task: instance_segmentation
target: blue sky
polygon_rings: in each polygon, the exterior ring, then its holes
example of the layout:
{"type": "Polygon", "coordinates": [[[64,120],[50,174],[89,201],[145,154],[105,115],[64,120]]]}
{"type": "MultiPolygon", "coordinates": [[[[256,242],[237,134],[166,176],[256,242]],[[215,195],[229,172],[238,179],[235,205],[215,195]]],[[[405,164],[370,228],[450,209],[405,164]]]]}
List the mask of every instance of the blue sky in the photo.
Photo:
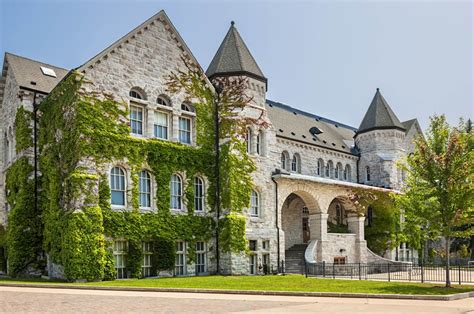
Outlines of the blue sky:
{"type": "Polygon", "coordinates": [[[203,67],[207,68],[232,20],[268,79],[269,85],[268,98],[344,123],[358,127],[378,86],[401,121],[417,117],[424,129],[428,124],[428,117],[435,113],[446,113],[449,123],[457,123],[459,117],[474,117],[473,74],[473,1],[219,1],[187,1],[35,0],[0,0],[0,55],[6,51],[67,68],[77,67],[163,8],[203,67]]]}

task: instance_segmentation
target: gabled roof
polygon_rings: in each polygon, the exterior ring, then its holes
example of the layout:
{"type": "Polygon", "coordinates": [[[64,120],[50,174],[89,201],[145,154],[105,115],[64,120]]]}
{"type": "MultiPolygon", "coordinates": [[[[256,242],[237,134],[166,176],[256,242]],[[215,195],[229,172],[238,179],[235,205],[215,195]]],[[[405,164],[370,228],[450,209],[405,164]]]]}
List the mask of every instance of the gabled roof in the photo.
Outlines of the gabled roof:
{"type": "Polygon", "coordinates": [[[355,154],[353,149],[354,141],[353,137],[355,133],[356,129],[347,125],[328,119],[308,113],[278,102],[267,100],[266,107],[269,118],[275,130],[277,137],[285,138],[307,144],[317,146],[350,154],[355,154]],[[322,131],[313,134],[310,130],[315,127],[322,131]]]}
{"type": "Polygon", "coordinates": [[[380,129],[398,129],[403,131],[407,130],[406,129],[396,116],[380,92],[378,87],[377,90],[371,103],[358,129],[357,134],[359,134],[373,130],[380,129]]]}
{"type": "Polygon", "coordinates": [[[185,55],[189,57],[196,65],[200,67],[200,65],[197,60],[192,53],[179,33],[176,29],[167,15],[163,9],[157,13],[128,33],[116,41],[108,47],[76,69],[79,71],[85,71],[88,67],[92,66],[101,59],[119,47],[124,43],[138,35],[145,30],[156,21],[161,21],[165,23],[167,29],[171,31],[173,37],[178,43],[178,44],[182,49],[185,55]]]}
{"type": "Polygon", "coordinates": [[[236,28],[233,21],[215,56],[212,60],[205,74],[211,79],[215,76],[220,75],[247,75],[265,82],[268,82],[249,50],[236,28]]]}
{"type": "Polygon", "coordinates": [[[38,91],[44,93],[49,93],[66,74],[67,74],[68,70],[55,66],[19,56],[9,53],[5,53],[4,67],[10,68],[17,83],[21,87],[38,91]],[[52,69],[56,75],[56,77],[45,75],[42,70],[41,67],[52,69]]]}

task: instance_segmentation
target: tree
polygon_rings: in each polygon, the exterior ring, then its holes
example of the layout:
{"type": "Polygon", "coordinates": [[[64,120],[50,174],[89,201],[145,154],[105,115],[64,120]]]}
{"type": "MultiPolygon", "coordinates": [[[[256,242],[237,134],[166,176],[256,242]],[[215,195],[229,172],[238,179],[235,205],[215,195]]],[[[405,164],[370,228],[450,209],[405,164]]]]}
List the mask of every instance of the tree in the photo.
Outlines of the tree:
{"type": "MultiPolygon", "coordinates": [[[[406,237],[414,242],[423,243],[427,239],[439,240],[442,236],[445,240],[445,251],[449,252],[450,244],[454,238],[467,238],[474,234],[473,224],[474,220],[474,187],[473,183],[474,175],[474,154],[473,149],[474,133],[461,123],[458,127],[451,127],[447,123],[444,115],[432,116],[430,125],[426,135],[426,139],[420,136],[415,141],[415,152],[407,157],[406,164],[402,166],[408,175],[407,185],[402,194],[395,197],[398,205],[404,215],[405,221],[403,228],[406,237]],[[469,228],[460,228],[467,225],[469,228]]],[[[446,253],[446,288],[451,286],[449,269],[450,263],[450,256],[446,253]]]]}

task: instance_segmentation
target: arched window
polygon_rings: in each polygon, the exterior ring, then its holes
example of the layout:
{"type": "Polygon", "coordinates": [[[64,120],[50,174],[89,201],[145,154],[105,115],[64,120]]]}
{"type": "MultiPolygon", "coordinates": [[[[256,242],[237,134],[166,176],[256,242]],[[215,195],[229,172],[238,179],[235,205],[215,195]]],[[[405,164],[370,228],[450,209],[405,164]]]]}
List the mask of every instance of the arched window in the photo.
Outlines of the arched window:
{"type": "Polygon", "coordinates": [[[318,176],[324,176],[324,161],[322,159],[318,159],[317,166],[317,170],[316,172],[318,176]]]}
{"type": "Polygon", "coordinates": [[[295,153],[293,156],[291,164],[291,171],[294,172],[300,173],[301,171],[300,157],[299,154],[295,153]]]}
{"type": "Polygon", "coordinates": [[[328,161],[327,164],[325,171],[326,173],[326,177],[331,178],[332,178],[334,170],[333,163],[332,161],[328,161]]]}
{"type": "Polygon", "coordinates": [[[289,155],[287,151],[283,151],[281,155],[281,169],[288,170],[289,156],[289,155]]]}
{"type": "Polygon", "coordinates": [[[194,112],[194,109],[192,105],[188,103],[182,103],[181,108],[184,111],[190,112],[194,112]]]}
{"type": "Polygon", "coordinates": [[[195,177],[194,180],[194,201],[195,211],[196,211],[200,212],[204,210],[204,185],[203,180],[199,177],[195,177]]]}
{"type": "Polygon", "coordinates": [[[182,194],[183,196],[182,180],[180,176],[175,174],[174,173],[171,177],[171,184],[170,188],[171,200],[171,209],[178,209],[176,210],[182,209],[182,194]]]}
{"type": "Polygon", "coordinates": [[[151,206],[151,178],[150,174],[146,171],[142,170],[139,174],[139,207],[144,208],[150,208],[151,206]]]}
{"type": "Polygon", "coordinates": [[[371,181],[370,167],[368,166],[366,166],[366,181],[371,181]]]}
{"type": "Polygon", "coordinates": [[[134,88],[130,90],[129,95],[130,97],[142,100],[145,99],[143,92],[138,90],[137,88],[134,88]]]}
{"type": "Polygon", "coordinates": [[[250,216],[257,217],[259,216],[260,212],[260,201],[258,192],[257,192],[254,190],[253,189],[251,193],[250,208],[250,216]]]}
{"type": "Polygon", "coordinates": [[[334,175],[336,179],[341,179],[342,168],[342,164],[341,163],[337,163],[335,170],[334,175]]]}
{"type": "Polygon", "coordinates": [[[258,132],[256,138],[256,153],[260,155],[262,151],[262,136],[261,132],[258,132]]]}
{"type": "Polygon", "coordinates": [[[126,202],[125,193],[126,188],[125,181],[125,175],[122,169],[118,167],[111,168],[110,177],[111,200],[111,205],[125,206],[125,200],[126,202]]]}
{"type": "Polygon", "coordinates": [[[251,153],[252,147],[252,130],[249,128],[247,128],[246,131],[245,138],[247,150],[247,153],[251,153]]]}
{"type": "Polygon", "coordinates": [[[157,100],[157,104],[165,106],[170,106],[170,102],[168,98],[166,96],[162,95],[158,96],[157,100]]]}
{"type": "Polygon", "coordinates": [[[351,168],[349,164],[347,164],[344,169],[343,179],[346,181],[351,181],[351,168]]]}

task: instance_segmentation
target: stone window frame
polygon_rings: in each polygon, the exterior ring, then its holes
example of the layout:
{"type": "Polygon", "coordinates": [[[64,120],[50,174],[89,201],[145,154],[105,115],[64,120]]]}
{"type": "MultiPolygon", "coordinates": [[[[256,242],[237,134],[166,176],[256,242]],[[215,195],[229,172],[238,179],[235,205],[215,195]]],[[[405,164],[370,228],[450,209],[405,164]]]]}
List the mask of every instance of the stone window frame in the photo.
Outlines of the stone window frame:
{"type": "Polygon", "coordinates": [[[139,100],[146,101],[147,100],[147,96],[145,91],[141,88],[136,86],[130,89],[128,96],[133,99],[137,99],[139,100]]]}
{"type": "Polygon", "coordinates": [[[325,176],[325,164],[323,159],[321,158],[319,158],[317,162],[317,166],[316,173],[318,176],[323,177],[325,176]]]}
{"type": "Polygon", "coordinates": [[[146,133],[147,127],[146,129],[147,114],[147,110],[145,105],[135,102],[130,102],[129,108],[130,134],[133,136],[142,137],[146,137],[146,133]],[[132,120],[132,115],[133,109],[131,108],[137,108],[141,110],[142,118],[141,116],[141,121],[139,120],[132,120]],[[141,125],[141,133],[134,133],[132,127],[133,121],[140,121],[141,125]]]}
{"type": "Polygon", "coordinates": [[[334,173],[334,176],[336,179],[343,180],[343,167],[341,162],[337,162],[334,173]]]}
{"type": "Polygon", "coordinates": [[[195,254],[196,254],[195,259],[195,274],[198,275],[203,274],[207,274],[208,272],[208,260],[207,262],[208,256],[207,243],[204,241],[196,241],[195,254]],[[202,248],[198,246],[202,243],[202,248]]]}
{"type": "Polygon", "coordinates": [[[288,152],[289,151],[284,150],[281,154],[281,158],[280,161],[281,165],[281,169],[286,170],[288,170],[288,168],[290,156],[288,152]]]}
{"type": "Polygon", "coordinates": [[[187,273],[187,245],[186,241],[178,240],[177,242],[176,240],[175,255],[175,259],[174,276],[185,276],[187,273]]]}
{"type": "Polygon", "coordinates": [[[138,185],[139,197],[139,209],[144,210],[151,210],[153,206],[153,197],[152,197],[154,189],[154,182],[153,177],[151,173],[148,169],[141,169],[138,175],[139,180],[138,181],[139,187],[138,185]],[[148,177],[149,185],[148,192],[143,192],[141,191],[142,181],[141,183],[142,178],[141,176],[144,172],[148,177]],[[148,199],[149,204],[148,205],[150,206],[142,206],[141,201],[141,195],[143,194],[148,194],[149,200],[148,199]]]}
{"type": "Polygon", "coordinates": [[[301,158],[299,153],[294,153],[291,162],[291,169],[290,167],[291,172],[297,173],[301,173],[301,158]]]}
{"type": "Polygon", "coordinates": [[[173,211],[181,211],[185,210],[184,205],[183,199],[184,197],[184,179],[182,175],[178,173],[173,173],[170,178],[170,209],[173,211]],[[178,180],[180,188],[179,194],[173,194],[173,179],[174,177],[178,178],[178,180]],[[179,208],[174,208],[173,205],[173,197],[177,197],[178,199],[178,203],[179,208]]]}
{"type": "Polygon", "coordinates": [[[197,176],[194,176],[193,184],[194,198],[194,211],[198,213],[202,213],[205,212],[206,206],[206,201],[205,203],[206,195],[206,187],[205,180],[199,175],[195,175],[197,176]],[[199,180],[200,182],[202,196],[197,196],[196,189],[197,185],[200,185],[196,182],[199,180]],[[201,209],[197,210],[198,206],[195,205],[200,204],[201,209]]]}
{"type": "Polygon", "coordinates": [[[346,181],[350,182],[351,180],[351,166],[348,164],[346,164],[345,168],[344,166],[343,176],[343,180],[346,181]]]}
{"type": "Polygon", "coordinates": [[[253,131],[249,126],[248,128],[247,126],[245,135],[246,149],[247,153],[250,154],[252,153],[253,135],[253,131]]]}
{"type": "Polygon", "coordinates": [[[259,192],[257,190],[253,189],[251,192],[250,199],[250,204],[249,213],[250,217],[257,218],[261,217],[261,196],[259,192]]]}
{"type": "Polygon", "coordinates": [[[127,187],[128,181],[127,172],[125,168],[121,166],[117,165],[114,165],[109,171],[109,179],[110,193],[111,191],[110,198],[111,208],[120,209],[126,208],[127,206],[128,201],[127,194],[127,187]],[[124,204],[113,204],[112,201],[112,194],[114,191],[118,191],[123,193],[124,204]],[[112,187],[116,185],[112,183],[112,176],[118,176],[116,175],[123,177],[123,190],[113,189],[112,187]],[[113,173],[114,169],[117,169],[121,172],[117,174],[113,173]]]}
{"type": "Polygon", "coordinates": [[[325,172],[325,176],[329,178],[333,178],[334,170],[334,164],[332,160],[328,160],[326,165],[325,172]]]}

